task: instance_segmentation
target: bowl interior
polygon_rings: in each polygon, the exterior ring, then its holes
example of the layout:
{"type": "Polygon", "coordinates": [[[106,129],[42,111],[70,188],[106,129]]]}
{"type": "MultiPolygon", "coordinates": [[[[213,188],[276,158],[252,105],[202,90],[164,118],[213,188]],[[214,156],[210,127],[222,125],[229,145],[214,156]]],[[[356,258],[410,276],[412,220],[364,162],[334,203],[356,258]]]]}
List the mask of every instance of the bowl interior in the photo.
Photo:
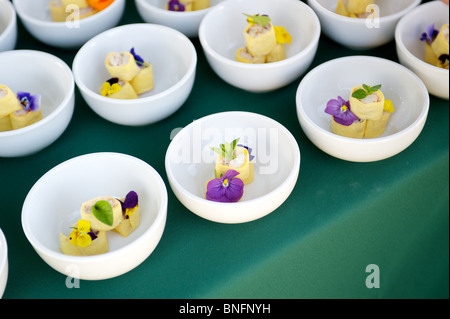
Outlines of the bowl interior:
{"type": "Polygon", "coordinates": [[[148,231],[161,212],[166,194],[164,184],[156,171],[147,164],[135,158],[124,155],[111,153],[100,153],[82,156],[66,161],[48,172],[33,186],[28,195],[23,206],[22,217],[25,231],[32,240],[32,244],[62,255],[59,242],[59,233],[70,234],[69,227],[80,219],[79,209],[84,202],[93,198],[104,195],[116,197],[123,197],[131,190],[138,192],[141,222],[137,229],[126,238],[112,231],[107,232],[109,253],[126,246],[148,231]]]}
{"type": "Polygon", "coordinates": [[[267,14],[271,19],[273,25],[285,27],[292,37],[292,43],[286,46],[286,53],[288,58],[300,52],[308,46],[314,39],[315,32],[311,31],[316,29],[316,21],[309,11],[307,6],[298,1],[292,0],[280,0],[276,1],[258,0],[229,0],[217,6],[208,13],[202,22],[204,30],[204,40],[216,53],[230,60],[235,60],[236,51],[245,45],[244,30],[247,25],[246,17],[243,13],[252,15],[257,14],[267,14]],[[286,11],[292,18],[287,18],[286,11]]]}
{"type": "MultiPolygon", "coordinates": [[[[381,18],[393,15],[406,9],[412,5],[417,1],[415,0],[398,0],[394,1],[388,0],[377,0],[376,3],[379,9],[380,16],[381,18]]],[[[337,0],[314,0],[319,4],[330,11],[335,12],[337,4],[337,0]]],[[[353,21],[364,21],[364,19],[358,20],[352,20],[353,21]]]]}
{"type": "Polygon", "coordinates": [[[420,41],[420,37],[425,31],[427,26],[434,24],[436,29],[440,29],[445,24],[449,24],[449,11],[447,6],[439,1],[434,1],[420,6],[402,19],[400,25],[400,39],[403,43],[408,51],[420,60],[424,61],[425,47],[424,42],[420,41]]]}
{"type": "Polygon", "coordinates": [[[185,36],[174,30],[167,27],[151,24],[138,24],[119,27],[107,31],[92,39],[80,49],[74,62],[73,69],[81,83],[76,83],[101,97],[100,90],[103,83],[111,77],[105,66],[105,57],[112,52],[128,52],[132,49],[146,61],[152,64],[155,85],[152,91],[142,94],[140,98],[153,96],[165,91],[176,84],[187,74],[195,59],[193,46],[185,36]]]}
{"type": "Polygon", "coordinates": [[[0,38],[2,34],[6,29],[11,22],[14,12],[12,12],[12,11],[8,5],[7,1],[0,0],[0,38]]]}
{"type": "Polygon", "coordinates": [[[348,57],[325,63],[313,70],[305,77],[300,85],[301,93],[299,93],[299,106],[307,119],[320,129],[331,133],[331,116],[324,112],[327,102],[340,96],[348,101],[352,88],[364,84],[372,86],[382,84],[381,90],[386,98],[392,100],[395,110],[391,116],[384,132],[381,137],[391,136],[404,130],[414,123],[423,113],[426,105],[427,95],[426,89],[418,78],[405,68],[393,62],[381,59],[368,57],[348,57]]]}
{"type": "Polygon", "coordinates": [[[225,142],[230,142],[236,138],[240,138],[239,143],[252,148],[251,154],[255,156],[254,163],[254,181],[250,184],[245,186],[244,195],[241,202],[252,200],[264,196],[279,187],[289,176],[294,169],[298,158],[298,147],[292,135],[282,126],[273,120],[257,114],[242,112],[226,112],[209,116],[195,121],[180,131],[172,141],[167,153],[166,164],[168,175],[173,177],[174,181],[180,189],[188,194],[197,198],[205,199],[206,182],[214,177],[215,162],[217,157],[210,147],[216,147],[225,142]]]}
{"type": "Polygon", "coordinates": [[[20,50],[0,53],[0,84],[7,85],[15,94],[19,91],[24,91],[36,95],[41,95],[41,103],[43,116],[44,118],[56,110],[73,90],[73,83],[72,74],[66,64],[57,58],[45,53],[35,51],[20,50]]]}

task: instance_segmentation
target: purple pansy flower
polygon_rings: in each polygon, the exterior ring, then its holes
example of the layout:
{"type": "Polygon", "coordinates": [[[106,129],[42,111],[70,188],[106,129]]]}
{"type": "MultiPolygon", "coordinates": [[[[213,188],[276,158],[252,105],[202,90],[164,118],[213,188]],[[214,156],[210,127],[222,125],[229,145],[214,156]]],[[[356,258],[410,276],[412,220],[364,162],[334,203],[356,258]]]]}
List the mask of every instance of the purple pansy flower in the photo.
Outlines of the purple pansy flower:
{"type": "Polygon", "coordinates": [[[143,66],[145,62],[140,56],[135,53],[135,49],[133,47],[130,51],[130,52],[133,56],[136,62],[139,66],[143,66]]]}
{"type": "Polygon", "coordinates": [[[236,145],[242,147],[246,148],[249,154],[249,161],[251,161],[256,157],[250,153],[252,153],[252,148],[249,147],[241,144],[236,145]]]}
{"type": "Polygon", "coordinates": [[[439,30],[435,29],[435,25],[434,24],[430,24],[432,25],[427,26],[425,31],[421,36],[420,40],[422,41],[426,41],[430,46],[431,44],[439,33],[439,30]]]}
{"type": "Polygon", "coordinates": [[[136,192],[134,191],[130,191],[126,196],[122,205],[123,209],[128,209],[136,207],[138,204],[138,196],[136,192]]]}
{"type": "Polygon", "coordinates": [[[185,11],[185,6],[177,0],[170,0],[168,4],[168,7],[169,11],[185,11]]]}
{"type": "Polygon", "coordinates": [[[243,194],[244,184],[242,180],[235,177],[240,174],[237,171],[230,169],[224,175],[219,178],[210,180],[207,185],[206,199],[217,202],[223,202],[227,203],[238,202],[242,198],[243,194]]]}
{"type": "Polygon", "coordinates": [[[333,99],[328,102],[326,107],[325,112],[333,116],[335,121],[339,124],[347,126],[351,125],[355,121],[359,119],[356,115],[351,112],[350,105],[349,101],[345,101],[342,97],[338,96],[338,99],[333,99]]]}
{"type": "Polygon", "coordinates": [[[22,106],[26,112],[31,111],[38,111],[40,108],[40,95],[31,95],[30,93],[26,92],[17,92],[17,97],[19,100],[22,106]]]}

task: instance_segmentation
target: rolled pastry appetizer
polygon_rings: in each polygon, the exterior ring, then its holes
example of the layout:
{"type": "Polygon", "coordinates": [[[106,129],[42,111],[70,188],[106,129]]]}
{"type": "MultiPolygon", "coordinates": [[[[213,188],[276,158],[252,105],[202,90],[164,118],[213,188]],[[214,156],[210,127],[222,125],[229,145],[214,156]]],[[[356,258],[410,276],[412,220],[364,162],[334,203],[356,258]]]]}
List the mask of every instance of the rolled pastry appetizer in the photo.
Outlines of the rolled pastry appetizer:
{"type": "Polygon", "coordinates": [[[269,63],[281,61],[285,59],[286,59],[286,50],[284,44],[277,43],[277,44],[273,50],[266,56],[266,63],[269,63]]]}
{"type": "Polygon", "coordinates": [[[99,196],[82,204],[82,206],[80,210],[81,218],[86,221],[90,222],[92,228],[101,231],[106,231],[111,230],[118,226],[122,221],[122,207],[119,201],[113,197],[105,196],[99,196]]]}
{"type": "Polygon", "coordinates": [[[352,14],[356,15],[356,16],[365,14],[368,6],[373,4],[376,2],[373,0],[348,0],[347,3],[347,10],[352,14]]]}
{"type": "Polygon", "coordinates": [[[118,99],[137,99],[138,96],[133,87],[129,82],[123,81],[116,78],[111,78],[103,84],[101,91],[101,95],[109,98],[118,99]]]}
{"type": "Polygon", "coordinates": [[[60,0],[62,4],[62,5],[65,9],[68,5],[74,5],[81,9],[82,8],[90,7],[87,1],[88,0],[60,0]]]}
{"type": "Polygon", "coordinates": [[[12,90],[8,87],[4,85],[0,85],[0,118],[7,116],[12,113],[16,111],[22,110],[22,107],[15,93],[11,91],[12,90]]]}
{"type": "Polygon", "coordinates": [[[83,222],[88,226],[90,226],[88,222],[84,221],[79,221],[78,224],[74,224],[72,227],[73,230],[69,236],[65,236],[64,234],[60,233],[60,244],[61,250],[64,254],[74,256],[90,256],[97,255],[105,253],[109,251],[109,247],[105,231],[101,231],[95,230],[89,227],[80,226],[83,222]]]}
{"type": "Polygon", "coordinates": [[[265,56],[273,50],[277,44],[274,26],[270,22],[263,26],[259,23],[255,23],[250,21],[244,31],[244,35],[248,52],[254,56],[265,56]]]}
{"type": "Polygon", "coordinates": [[[166,8],[167,10],[172,11],[179,11],[186,12],[193,11],[193,0],[169,0],[167,5],[166,8]]]}
{"type": "Polygon", "coordinates": [[[425,46],[425,54],[424,61],[428,63],[435,66],[438,66],[440,61],[439,62],[439,58],[436,55],[430,44],[426,43],[425,46]]]}
{"type": "Polygon", "coordinates": [[[8,115],[0,117],[0,132],[3,132],[12,130],[11,121],[10,122],[10,117],[11,116],[8,115]]]}
{"type": "Polygon", "coordinates": [[[13,130],[22,128],[30,125],[35,123],[39,121],[43,118],[41,110],[33,111],[26,111],[24,109],[11,113],[10,116],[11,127],[13,130]]]}
{"type": "Polygon", "coordinates": [[[249,53],[246,47],[245,47],[238,49],[236,53],[236,61],[244,63],[255,64],[262,64],[266,62],[266,57],[264,56],[256,56],[256,57],[249,53]]]}
{"type": "Polygon", "coordinates": [[[122,221],[114,230],[124,237],[126,237],[130,234],[139,226],[140,222],[140,214],[139,209],[138,196],[136,192],[132,191],[127,194],[127,196],[119,200],[122,206],[122,221]]]}
{"type": "Polygon", "coordinates": [[[254,170],[253,163],[250,162],[248,150],[244,147],[236,146],[235,151],[235,158],[230,161],[225,160],[222,156],[219,155],[216,162],[215,171],[215,177],[219,178],[223,175],[229,170],[232,169],[240,173],[236,178],[240,178],[244,182],[244,186],[250,184],[254,179],[254,170]]]}
{"type": "Polygon", "coordinates": [[[363,85],[361,85],[352,89],[352,94],[349,100],[352,112],[360,119],[373,120],[377,120],[382,117],[385,101],[383,93],[379,89],[375,92],[371,92],[365,97],[361,99],[354,97],[354,93],[359,90],[364,90],[363,85]]]}
{"type": "Polygon", "coordinates": [[[338,0],[337,7],[335,12],[340,15],[348,17],[350,17],[350,13],[346,6],[345,5],[342,0],[338,0]]]}
{"type": "Polygon", "coordinates": [[[130,52],[124,52],[118,53],[114,52],[108,54],[105,60],[105,65],[109,73],[113,77],[118,78],[122,80],[127,82],[132,80],[142,69],[137,65],[133,56],[130,52]]]}
{"type": "Polygon", "coordinates": [[[95,14],[99,12],[98,11],[91,7],[87,7],[85,8],[81,8],[79,12],[80,15],[79,18],[82,19],[86,18],[95,14]]]}
{"type": "Polygon", "coordinates": [[[136,76],[130,81],[130,83],[134,90],[137,95],[139,95],[147,92],[152,90],[154,86],[154,79],[153,75],[152,66],[151,64],[146,62],[146,63],[141,66],[140,70],[136,76]]]}
{"type": "Polygon", "coordinates": [[[331,124],[331,129],[333,133],[342,136],[352,138],[361,139],[363,138],[365,133],[366,123],[367,121],[363,119],[359,119],[355,121],[350,125],[344,125],[340,124],[335,121],[334,117],[332,117],[331,124]]]}
{"type": "Polygon", "coordinates": [[[364,135],[365,138],[375,138],[381,136],[384,132],[388,121],[391,115],[391,114],[394,110],[394,108],[391,100],[386,99],[385,101],[385,105],[382,117],[378,120],[367,120],[367,122],[364,135]]]}
{"type": "Polygon", "coordinates": [[[67,17],[66,9],[65,5],[64,7],[61,0],[51,0],[49,4],[50,11],[52,18],[53,22],[62,22],[66,21],[67,17]]]}
{"type": "Polygon", "coordinates": [[[210,7],[210,0],[193,0],[193,8],[191,8],[195,11],[202,10],[210,7]]]}
{"type": "Polygon", "coordinates": [[[438,58],[442,55],[447,54],[445,55],[449,55],[449,24],[447,24],[443,26],[442,27],[440,31],[436,38],[431,45],[433,51],[438,58]]]}

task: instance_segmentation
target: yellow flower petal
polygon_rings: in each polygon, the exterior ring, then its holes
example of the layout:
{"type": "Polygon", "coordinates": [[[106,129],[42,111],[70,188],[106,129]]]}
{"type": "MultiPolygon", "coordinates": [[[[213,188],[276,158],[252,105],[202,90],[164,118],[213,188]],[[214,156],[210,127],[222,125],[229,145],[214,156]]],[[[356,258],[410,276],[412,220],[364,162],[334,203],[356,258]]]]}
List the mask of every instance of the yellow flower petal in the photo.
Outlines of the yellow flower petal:
{"type": "Polygon", "coordinates": [[[283,44],[285,43],[290,44],[292,40],[292,38],[290,34],[288,33],[284,27],[276,26],[274,26],[275,30],[276,39],[278,43],[283,44]]]}
{"type": "Polygon", "coordinates": [[[91,228],[90,230],[91,225],[89,221],[80,219],[78,222],[77,227],[77,231],[85,233],[90,232],[91,228]]]}
{"type": "Polygon", "coordinates": [[[103,83],[101,91],[101,95],[103,96],[107,96],[111,86],[110,83],[106,82],[104,83],[103,83]]]}
{"type": "Polygon", "coordinates": [[[86,233],[81,233],[77,238],[77,245],[81,247],[85,247],[89,246],[92,242],[92,239],[90,235],[86,233]]]}
{"type": "Polygon", "coordinates": [[[384,107],[384,111],[387,111],[392,113],[393,111],[394,113],[394,107],[391,100],[385,99],[384,107]]]}
{"type": "Polygon", "coordinates": [[[77,241],[79,234],[78,230],[73,230],[70,235],[69,238],[70,242],[74,245],[77,245],[77,241]]]}

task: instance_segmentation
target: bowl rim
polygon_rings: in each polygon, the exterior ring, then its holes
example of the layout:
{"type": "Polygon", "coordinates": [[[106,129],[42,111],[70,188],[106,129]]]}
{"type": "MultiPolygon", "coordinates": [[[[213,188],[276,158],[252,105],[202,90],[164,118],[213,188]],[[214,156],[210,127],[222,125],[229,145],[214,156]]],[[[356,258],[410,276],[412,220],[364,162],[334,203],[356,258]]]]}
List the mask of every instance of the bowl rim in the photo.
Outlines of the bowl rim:
{"type": "Polygon", "coordinates": [[[227,0],[214,7],[205,16],[202,20],[199,27],[199,38],[202,48],[207,54],[220,62],[232,67],[237,67],[251,71],[252,70],[266,70],[275,69],[281,67],[288,67],[294,62],[303,58],[311,52],[313,52],[319,41],[321,33],[321,26],[320,21],[314,10],[305,3],[301,1],[293,0],[276,0],[278,1],[282,1],[295,3],[300,6],[313,18],[315,26],[313,37],[306,47],[292,56],[289,57],[284,60],[270,63],[258,64],[243,63],[228,58],[220,54],[210,46],[206,39],[206,23],[210,14],[220,10],[230,2],[236,2],[242,0],[227,0]]]}
{"type": "Polygon", "coordinates": [[[384,143],[399,136],[404,135],[415,128],[420,126],[422,121],[426,118],[429,110],[430,100],[428,92],[424,83],[416,74],[404,66],[393,61],[378,57],[359,55],[353,55],[330,60],[318,66],[312,70],[303,78],[298,87],[296,95],[296,106],[299,117],[299,120],[306,122],[309,126],[314,128],[319,133],[335,140],[345,142],[351,142],[358,145],[363,144],[373,144],[384,143]],[[415,79],[421,88],[426,98],[425,104],[416,119],[408,126],[402,130],[392,134],[375,138],[367,139],[356,139],[337,135],[328,130],[324,129],[318,125],[308,117],[301,102],[301,97],[305,84],[309,79],[311,77],[325,69],[331,64],[336,64],[356,59],[375,61],[381,63],[389,64],[398,69],[408,74],[415,79]]]}
{"type": "Polygon", "coordinates": [[[115,105],[136,105],[153,101],[158,100],[173,93],[186,84],[196,71],[197,61],[198,60],[196,51],[194,45],[189,39],[189,38],[179,31],[169,27],[157,24],[143,23],[137,23],[133,24],[130,24],[118,26],[105,31],[92,38],[82,46],[76,54],[72,65],[72,69],[75,82],[82,93],[86,94],[90,97],[98,101],[104,102],[115,105]],[[192,62],[188,67],[185,74],[174,84],[170,87],[160,92],[153,95],[141,98],[129,100],[123,100],[107,98],[89,89],[80,78],[78,69],[80,54],[87,50],[95,41],[104,36],[119,30],[133,29],[134,28],[147,28],[153,30],[164,30],[181,39],[187,44],[190,49],[190,52],[192,56],[192,62]]]}
{"type": "Polygon", "coordinates": [[[0,42],[14,29],[17,24],[17,19],[16,12],[15,8],[11,2],[6,0],[0,0],[0,5],[4,3],[10,12],[11,14],[11,18],[7,25],[6,24],[6,28],[0,34],[0,42]]]}
{"type": "Polygon", "coordinates": [[[146,237],[150,234],[157,233],[159,225],[165,222],[167,213],[168,199],[167,189],[161,175],[151,165],[136,157],[125,154],[113,152],[97,152],[77,156],[69,159],[57,165],[52,168],[39,178],[29,191],[24,201],[21,213],[21,221],[23,230],[30,244],[40,253],[42,253],[51,258],[73,263],[84,264],[95,263],[102,260],[109,259],[113,259],[121,256],[126,252],[131,245],[135,246],[140,245],[147,241],[146,237]],[[125,159],[132,162],[135,165],[140,165],[151,172],[155,177],[161,190],[161,203],[155,219],[147,230],[143,234],[126,245],[115,250],[102,254],[90,256],[75,256],[67,255],[49,248],[40,242],[34,235],[27,220],[28,212],[27,208],[29,196],[38,188],[45,178],[69,166],[74,162],[87,159],[91,157],[116,157],[125,159]]]}
{"type": "Polygon", "coordinates": [[[401,18],[396,27],[395,34],[395,39],[398,50],[404,54],[411,60],[419,63],[420,67],[427,69],[427,72],[436,72],[440,74],[438,75],[444,76],[449,74],[449,70],[437,67],[428,63],[412,54],[408,49],[403,41],[403,31],[406,26],[406,21],[410,16],[412,14],[421,11],[424,7],[433,6],[437,6],[446,5],[440,2],[442,1],[431,1],[426,3],[422,4],[411,11],[401,18]]]}
{"type": "MultiPolygon", "coordinates": [[[[358,25],[365,24],[365,19],[357,19],[343,16],[331,11],[326,8],[316,0],[307,0],[311,5],[322,13],[328,18],[341,19],[347,23],[352,23],[350,24],[358,25]]],[[[422,0],[413,0],[412,3],[402,10],[389,15],[383,16],[380,17],[380,24],[387,21],[394,21],[399,19],[411,10],[416,7],[420,4],[422,0]]]]}
{"type": "Polygon", "coordinates": [[[71,70],[67,64],[63,60],[58,57],[46,52],[33,50],[13,50],[11,51],[0,52],[0,59],[3,56],[15,56],[19,55],[28,56],[38,56],[46,58],[49,61],[55,62],[61,65],[66,72],[66,74],[70,79],[70,87],[61,103],[55,107],[55,109],[47,116],[46,116],[41,120],[31,125],[15,130],[0,132],[0,140],[6,138],[18,135],[25,134],[30,131],[38,129],[54,119],[68,107],[71,105],[70,100],[74,97],[74,93],[75,85],[73,75],[71,70]]]}
{"type": "MultiPolygon", "coordinates": [[[[0,252],[1,252],[0,257],[0,272],[7,269],[8,257],[8,248],[6,236],[5,237],[4,233],[0,227],[0,246],[3,246],[0,252]]],[[[1,297],[1,293],[0,291],[0,295],[1,297]]]]}
{"type": "Polygon", "coordinates": [[[166,152],[165,163],[166,173],[172,188],[175,187],[175,189],[196,202],[205,205],[211,205],[221,207],[227,207],[231,204],[235,207],[242,207],[251,206],[258,202],[274,197],[278,193],[282,192],[290,184],[293,179],[297,178],[300,170],[301,158],[301,154],[299,146],[295,138],[289,130],[280,123],[269,117],[258,113],[243,111],[226,111],[224,112],[211,114],[198,119],[184,127],[183,129],[178,132],[171,142],[166,152]],[[284,181],[269,192],[259,197],[235,203],[230,203],[214,202],[208,200],[190,192],[182,186],[172,171],[170,162],[172,149],[174,146],[176,139],[182,138],[180,136],[186,132],[199,121],[204,122],[216,117],[225,117],[230,115],[237,115],[241,117],[245,116],[249,116],[261,119],[270,123],[275,127],[281,130],[287,137],[293,146],[293,150],[295,153],[295,157],[292,168],[284,181]]]}
{"type": "MultiPolygon", "coordinates": [[[[161,15],[161,14],[167,16],[167,18],[175,19],[177,18],[181,18],[198,17],[203,15],[207,13],[210,9],[214,7],[214,6],[200,10],[192,11],[182,11],[184,12],[176,11],[171,11],[160,8],[150,3],[146,0],[135,0],[135,2],[142,6],[145,9],[156,14],[161,15]]],[[[139,11],[139,7],[137,6],[137,7],[139,11]]]]}
{"type": "MultiPolygon", "coordinates": [[[[32,17],[25,12],[20,10],[20,5],[15,5],[22,0],[12,0],[16,9],[16,11],[20,18],[39,27],[55,28],[65,27],[65,22],[61,22],[47,21],[32,17]]],[[[123,5],[123,10],[125,7],[125,0],[116,0],[107,7],[107,8],[93,15],[79,20],[80,26],[83,24],[86,24],[95,19],[98,19],[109,14],[111,11],[122,8],[119,5],[123,5]]]]}

